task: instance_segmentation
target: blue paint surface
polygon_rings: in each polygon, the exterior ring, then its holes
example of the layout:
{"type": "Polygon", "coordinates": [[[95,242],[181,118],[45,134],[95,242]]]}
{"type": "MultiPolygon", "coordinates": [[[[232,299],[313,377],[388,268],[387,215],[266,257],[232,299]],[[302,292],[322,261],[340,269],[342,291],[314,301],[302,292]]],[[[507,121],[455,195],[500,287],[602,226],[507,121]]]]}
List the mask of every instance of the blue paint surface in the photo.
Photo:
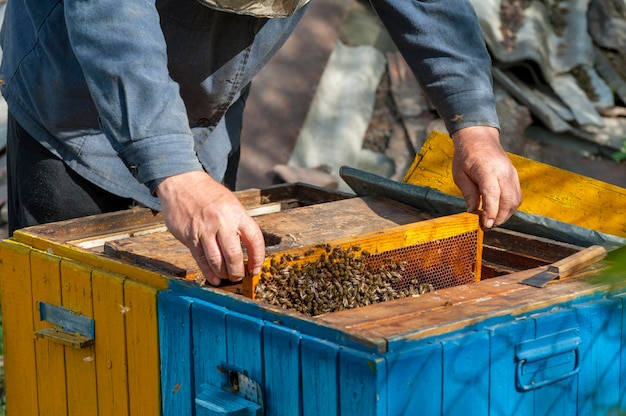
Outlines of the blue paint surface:
{"type": "Polygon", "coordinates": [[[516,317],[502,317],[429,339],[393,339],[393,349],[380,353],[367,346],[341,344],[342,337],[325,328],[318,328],[314,322],[292,325],[299,320],[294,315],[286,319],[246,304],[244,310],[235,306],[238,300],[233,297],[221,305],[221,297],[194,297],[188,292],[159,295],[159,311],[160,329],[162,360],[164,409],[183,409],[191,415],[207,410],[198,404],[201,397],[206,397],[205,384],[224,391],[225,375],[218,370],[220,366],[231,366],[259,384],[264,412],[267,416],[294,415],[362,416],[377,415],[500,415],[611,414],[626,410],[626,354],[626,335],[622,328],[626,315],[623,306],[624,297],[608,298],[591,296],[574,302],[516,317]],[[190,378],[174,396],[165,386],[184,377],[190,378]],[[520,388],[526,382],[530,388],[520,388]]]}

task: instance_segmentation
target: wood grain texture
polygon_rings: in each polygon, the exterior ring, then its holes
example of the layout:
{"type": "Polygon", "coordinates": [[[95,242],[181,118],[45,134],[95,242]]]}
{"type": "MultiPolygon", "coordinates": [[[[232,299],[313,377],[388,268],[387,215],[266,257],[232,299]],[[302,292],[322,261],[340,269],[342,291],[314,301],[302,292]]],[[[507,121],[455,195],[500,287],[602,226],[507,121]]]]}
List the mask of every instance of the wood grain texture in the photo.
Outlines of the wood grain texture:
{"type": "MultiPolygon", "coordinates": [[[[509,153],[508,155],[518,172],[524,198],[519,208],[522,212],[539,215],[621,237],[626,237],[626,224],[623,219],[623,208],[626,204],[626,189],[523,157],[509,153]]],[[[429,137],[414,161],[403,180],[416,185],[433,187],[446,194],[457,196],[462,196],[452,177],[451,163],[454,151],[452,141],[448,135],[435,131],[429,137]]]]}
{"type": "Polygon", "coordinates": [[[534,400],[533,393],[520,391],[516,386],[515,369],[516,362],[515,357],[515,349],[520,340],[534,339],[536,331],[534,319],[522,319],[514,321],[509,321],[492,326],[488,329],[492,342],[490,348],[490,377],[492,381],[490,385],[490,396],[498,398],[497,402],[492,405],[497,414],[505,415],[522,414],[532,415],[534,410],[534,400]]]}
{"type": "Polygon", "coordinates": [[[339,352],[339,345],[321,339],[303,335],[301,341],[301,368],[303,416],[315,416],[320,415],[335,416],[339,415],[339,372],[338,368],[339,352]]]}
{"type": "Polygon", "coordinates": [[[552,283],[541,289],[519,284],[520,281],[546,269],[541,267],[451,288],[424,294],[419,297],[400,299],[320,316],[313,319],[320,322],[342,330],[370,342],[385,340],[387,349],[392,349],[396,344],[401,345],[408,340],[423,339],[470,327],[487,319],[522,315],[533,310],[539,310],[570,302],[582,297],[623,290],[626,282],[609,282],[586,280],[585,275],[592,276],[601,270],[602,265],[598,264],[578,274],[576,278],[571,278],[552,283]]]}
{"type": "Polygon", "coordinates": [[[254,317],[236,313],[230,313],[226,315],[226,335],[227,361],[228,364],[242,370],[245,370],[250,378],[258,383],[262,383],[263,377],[262,346],[262,335],[263,321],[254,317]]]}
{"type": "MultiPolygon", "coordinates": [[[[534,391],[535,416],[545,416],[556,415],[577,414],[577,389],[568,388],[575,379],[568,378],[555,383],[547,385],[540,389],[534,391]]],[[[543,314],[535,319],[536,323],[536,330],[535,337],[537,338],[562,331],[566,329],[575,328],[579,327],[576,310],[570,309],[564,310],[558,314],[543,314]]]]}
{"type": "MultiPolygon", "coordinates": [[[[65,347],[47,339],[38,338],[35,340],[37,371],[37,388],[39,392],[39,412],[48,415],[67,415],[68,411],[67,404],[67,385],[65,367],[65,347]]],[[[30,258],[30,264],[33,294],[32,304],[35,330],[43,328],[52,327],[53,325],[39,319],[39,302],[45,302],[55,305],[61,305],[62,300],[61,293],[60,258],[43,252],[32,250],[30,258]]]]}
{"type": "Polygon", "coordinates": [[[93,270],[92,275],[93,305],[95,325],[95,341],[98,403],[100,414],[105,415],[117,415],[124,416],[129,415],[128,368],[126,345],[124,283],[126,279],[124,276],[101,270],[93,270]]]}
{"type": "Polygon", "coordinates": [[[194,349],[194,370],[195,378],[198,382],[195,387],[195,394],[199,394],[199,384],[206,383],[217,386],[224,382],[224,374],[217,370],[221,364],[227,362],[226,323],[226,316],[229,312],[226,308],[196,299],[192,305],[191,313],[194,349]]]}
{"type": "Polygon", "coordinates": [[[580,359],[580,371],[578,375],[579,390],[578,395],[580,404],[578,410],[579,414],[609,414],[614,407],[623,397],[615,386],[619,386],[624,374],[621,370],[619,365],[623,347],[622,338],[623,327],[614,324],[621,321],[621,299],[614,300],[601,303],[596,303],[580,308],[578,315],[581,343],[579,347],[580,359]]]}
{"type": "Polygon", "coordinates": [[[130,263],[108,256],[96,251],[85,249],[64,243],[59,243],[33,235],[31,239],[34,247],[39,248],[55,255],[72,259],[84,263],[93,267],[124,275],[136,281],[158,289],[166,289],[168,285],[168,277],[160,273],[140,267],[136,267],[130,263]]]}
{"type": "Polygon", "coordinates": [[[442,414],[453,416],[477,416],[489,414],[489,404],[487,400],[476,400],[476,398],[488,397],[490,379],[487,377],[489,366],[489,335],[483,332],[460,334],[458,338],[452,338],[442,342],[443,359],[442,364],[443,369],[442,414]]]}
{"type": "Polygon", "coordinates": [[[168,291],[163,291],[158,294],[158,316],[160,355],[161,393],[163,404],[162,414],[193,414],[193,403],[195,396],[192,347],[190,301],[184,298],[175,295],[168,291]]]}
{"type": "MultiPolygon", "coordinates": [[[[95,345],[79,349],[65,347],[68,403],[68,415],[82,416],[83,415],[98,415],[97,382],[95,360],[95,345]]],[[[93,299],[91,283],[91,269],[87,266],[64,259],[61,263],[62,306],[72,311],[93,319],[93,299]]]]}
{"type": "Polygon", "coordinates": [[[5,363],[4,364],[5,391],[7,398],[7,415],[39,415],[39,406],[37,384],[37,373],[34,330],[34,318],[31,277],[30,256],[30,248],[21,244],[9,240],[0,241],[0,271],[3,342],[5,363]]]}
{"type": "Polygon", "coordinates": [[[128,388],[130,400],[130,416],[161,416],[161,410],[159,352],[157,312],[157,290],[127,278],[124,283],[124,300],[126,324],[126,346],[128,362],[128,388]]]}
{"type": "Polygon", "coordinates": [[[267,403],[266,414],[281,416],[299,415],[301,409],[300,378],[301,371],[300,360],[300,332],[267,322],[263,328],[263,363],[266,370],[263,384],[266,395],[265,399],[267,403]]]}
{"type": "Polygon", "coordinates": [[[443,356],[441,343],[432,343],[398,353],[388,354],[387,365],[388,369],[389,415],[409,415],[417,409],[424,415],[442,415],[443,381],[443,356]]]}
{"type": "Polygon", "coordinates": [[[341,415],[349,415],[370,416],[386,414],[387,402],[389,398],[387,387],[387,374],[386,359],[380,356],[367,354],[343,347],[339,352],[339,406],[341,415]]]}
{"type": "MultiPolygon", "coordinates": [[[[268,255],[295,247],[302,247],[342,238],[431,218],[431,216],[403,204],[383,198],[352,198],[314,205],[295,208],[254,218],[266,236],[266,251],[268,255]]],[[[118,258],[130,263],[163,273],[194,281],[202,280],[202,274],[187,248],[168,232],[158,232],[110,241],[105,244],[104,251],[110,258],[118,258]]]]}

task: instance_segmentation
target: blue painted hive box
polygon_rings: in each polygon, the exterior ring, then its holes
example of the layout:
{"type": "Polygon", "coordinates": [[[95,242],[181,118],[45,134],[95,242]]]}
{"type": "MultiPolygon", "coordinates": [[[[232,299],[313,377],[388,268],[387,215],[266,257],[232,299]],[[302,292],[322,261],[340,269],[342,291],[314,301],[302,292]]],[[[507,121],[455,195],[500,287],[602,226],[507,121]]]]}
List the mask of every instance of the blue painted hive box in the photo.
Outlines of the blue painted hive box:
{"type": "MultiPolygon", "coordinates": [[[[533,415],[618,414],[626,411],[626,342],[623,279],[605,279],[608,261],[600,261],[542,288],[521,284],[522,280],[548,269],[548,265],[580,252],[583,247],[503,229],[477,234],[471,280],[379,303],[314,315],[252,298],[241,283],[217,288],[204,286],[191,257],[165,229],[161,217],[146,210],[135,210],[24,229],[2,244],[2,299],[8,408],[12,414],[219,415],[533,415]]],[[[298,184],[238,193],[242,201],[254,211],[267,239],[268,253],[292,252],[342,238],[361,243],[360,236],[434,220],[430,213],[381,197],[351,197],[298,184]]]]}

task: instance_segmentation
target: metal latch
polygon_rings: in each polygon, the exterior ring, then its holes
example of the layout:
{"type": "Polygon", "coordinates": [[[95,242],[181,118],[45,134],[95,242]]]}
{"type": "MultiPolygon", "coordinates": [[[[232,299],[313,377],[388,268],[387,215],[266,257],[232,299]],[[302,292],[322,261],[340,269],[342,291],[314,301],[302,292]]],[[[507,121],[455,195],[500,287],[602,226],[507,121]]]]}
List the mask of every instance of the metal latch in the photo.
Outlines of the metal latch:
{"type": "Polygon", "coordinates": [[[95,324],[93,319],[71,310],[60,306],[49,304],[45,302],[39,302],[40,320],[56,325],[56,327],[51,327],[45,328],[35,331],[35,336],[41,338],[47,339],[73,348],[80,349],[88,346],[93,345],[95,336],[95,324]]]}
{"type": "Polygon", "coordinates": [[[225,377],[224,381],[220,387],[204,384],[200,386],[200,393],[197,394],[195,399],[196,411],[196,416],[215,416],[219,415],[228,416],[260,416],[264,415],[262,388],[259,383],[249,377],[247,371],[239,369],[224,363],[217,368],[225,377]]]}

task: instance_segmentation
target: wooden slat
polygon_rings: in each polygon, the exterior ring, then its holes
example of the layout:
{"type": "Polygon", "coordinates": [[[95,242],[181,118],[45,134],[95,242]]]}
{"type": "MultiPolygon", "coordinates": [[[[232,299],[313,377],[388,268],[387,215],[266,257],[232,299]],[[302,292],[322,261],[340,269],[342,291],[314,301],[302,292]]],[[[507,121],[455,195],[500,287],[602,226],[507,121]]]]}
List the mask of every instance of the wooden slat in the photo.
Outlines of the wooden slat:
{"type": "Polygon", "coordinates": [[[195,388],[195,394],[200,393],[199,388],[201,383],[206,383],[216,386],[221,385],[224,380],[224,375],[218,371],[218,366],[222,363],[227,362],[227,350],[226,321],[227,309],[216,305],[199,300],[195,300],[192,306],[192,331],[193,343],[198,349],[194,357],[194,366],[193,371],[197,382],[195,388]]]}
{"type": "Polygon", "coordinates": [[[418,349],[388,354],[387,366],[388,370],[388,391],[390,395],[388,415],[409,415],[413,409],[419,409],[420,414],[427,415],[442,415],[443,376],[444,372],[442,346],[440,342],[431,344],[421,345],[418,349]]]}
{"type": "Polygon", "coordinates": [[[442,342],[443,356],[442,368],[443,380],[442,403],[442,415],[459,416],[479,416],[489,414],[489,401],[485,399],[489,393],[489,378],[487,377],[489,368],[489,336],[485,332],[463,333],[457,338],[448,339],[442,342]]]}
{"type": "MultiPolygon", "coordinates": [[[[519,211],[539,215],[621,237],[626,237],[626,224],[623,219],[623,208],[626,204],[626,189],[509,153],[509,157],[518,172],[522,189],[523,199],[519,211]]],[[[451,163],[454,150],[452,141],[448,135],[434,131],[424,145],[405,176],[404,181],[416,185],[433,187],[446,194],[462,196],[452,177],[451,163]]]]}
{"type": "Polygon", "coordinates": [[[113,258],[118,258],[132,264],[146,267],[156,272],[178,277],[188,280],[201,280],[203,276],[189,250],[169,232],[159,233],[112,241],[105,244],[104,253],[113,258]]]}
{"type": "Polygon", "coordinates": [[[488,246],[483,246],[483,263],[488,262],[492,264],[496,264],[501,267],[506,267],[516,271],[518,271],[550,264],[550,262],[542,258],[533,257],[522,254],[509,252],[498,247],[488,246]]]}
{"type": "MultiPolygon", "coordinates": [[[[68,414],[67,401],[67,391],[65,367],[65,346],[43,338],[37,338],[35,342],[36,350],[37,376],[37,388],[39,392],[39,411],[44,414],[53,416],[55,415],[64,416],[68,414]]],[[[45,302],[55,305],[62,305],[61,293],[60,258],[49,254],[33,250],[30,257],[30,264],[33,293],[33,299],[32,304],[35,330],[54,326],[39,319],[39,302],[45,302]]]]}
{"type": "Polygon", "coordinates": [[[95,326],[95,341],[98,403],[100,415],[109,415],[124,416],[129,415],[129,401],[127,372],[128,368],[126,349],[125,315],[126,311],[124,295],[124,276],[100,270],[93,270],[92,275],[93,303],[95,326]]]}
{"type": "Polygon", "coordinates": [[[104,255],[100,253],[84,249],[64,243],[59,243],[39,236],[34,234],[28,234],[24,233],[23,237],[27,238],[31,247],[53,254],[57,256],[71,259],[99,269],[107,270],[113,273],[122,274],[139,282],[160,289],[166,289],[168,286],[168,278],[161,274],[145,268],[135,267],[125,262],[104,255]]]}
{"type": "MultiPolygon", "coordinates": [[[[193,345],[191,337],[192,326],[191,322],[190,301],[170,291],[163,291],[158,294],[158,315],[160,355],[161,395],[163,403],[163,415],[171,414],[192,415],[193,413],[195,395],[193,365],[193,345]]],[[[198,344],[197,348],[201,351],[205,348],[198,344]]]]}
{"type": "MultiPolygon", "coordinates": [[[[577,382],[576,377],[572,378],[567,378],[555,383],[546,385],[540,389],[534,390],[535,404],[535,414],[548,416],[553,415],[572,415],[579,414],[578,404],[576,398],[577,389],[570,388],[570,385],[577,382]]],[[[572,309],[559,311],[561,312],[557,314],[542,314],[535,318],[536,324],[536,332],[535,337],[538,338],[573,328],[579,328],[578,311],[572,309]]]]}
{"type": "Polygon", "coordinates": [[[274,253],[298,246],[312,245],[357,235],[381,230],[399,225],[407,224],[432,218],[432,216],[409,206],[386,198],[370,197],[354,198],[295,209],[271,215],[259,217],[255,219],[264,232],[279,237],[280,241],[267,249],[268,253],[274,253]]]}
{"type": "Polygon", "coordinates": [[[416,298],[407,298],[329,314],[313,319],[340,329],[356,337],[360,337],[370,342],[385,340],[391,345],[396,342],[405,343],[408,339],[417,340],[452,332],[498,316],[515,316],[569,302],[582,297],[621,290],[626,286],[626,282],[594,281],[585,279],[585,275],[592,277],[602,266],[601,262],[573,276],[552,283],[541,289],[521,284],[520,281],[548,268],[540,267],[478,282],[424,294],[416,298]]]}
{"type": "MultiPolygon", "coordinates": [[[[329,203],[297,208],[255,218],[266,236],[267,255],[295,247],[311,245],[392,227],[430,219],[432,216],[400,203],[384,198],[365,197],[344,199],[329,203]]],[[[134,236],[130,238],[107,242],[105,246],[105,255],[150,269],[158,273],[171,275],[190,280],[202,280],[202,274],[187,248],[168,232],[161,232],[134,236]]]]}
{"type": "MultiPolygon", "coordinates": [[[[16,231],[13,238],[26,244],[30,244],[33,236],[61,243],[78,240],[85,240],[93,237],[97,238],[105,234],[161,226],[165,224],[161,213],[145,208],[135,207],[131,209],[51,223],[29,227],[16,231]]],[[[350,198],[351,195],[306,184],[280,184],[262,190],[252,189],[234,192],[244,206],[255,206],[265,203],[273,203],[288,199],[299,199],[303,205],[315,204],[342,199],[350,198]]]]}
{"type": "MultiPolygon", "coordinates": [[[[68,406],[68,415],[82,416],[87,415],[98,415],[97,382],[95,360],[95,347],[92,345],[79,350],[71,347],[65,347],[65,353],[67,380],[68,406]]],[[[86,266],[62,259],[61,266],[62,306],[72,311],[93,319],[93,300],[91,282],[91,269],[86,266]]]]}
{"type": "Polygon", "coordinates": [[[338,401],[339,385],[338,366],[339,346],[321,339],[303,335],[301,341],[301,372],[303,416],[314,416],[318,415],[335,416],[339,414],[338,401]]]}
{"type": "Polygon", "coordinates": [[[578,400],[579,406],[577,410],[579,414],[610,414],[620,400],[619,389],[615,387],[620,385],[620,377],[623,384],[623,374],[620,370],[620,357],[623,347],[621,343],[622,326],[616,323],[621,322],[621,298],[610,301],[594,303],[588,306],[579,308],[577,315],[579,320],[580,337],[582,341],[579,347],[581,362],[581,368],[578,378],[578,400]]]}
{"type": "Polygon", "coordinates": [[[521,256],[529,258],[534,258],[541,259],[544,263],[553,263],[579,251],[582,247],[566,243],[501,228],[496,228],[489,231],[484,234],[484,245],[493,247],[506,253],[511,257],[521,256]]]}
{"type": "Polygon", "coordinates": [[[386,414],[386,406],[389,396],[386,388],[387,384],[387,375],[386,358],[377,355],[367,354],[347,348],[342,348],[339,352],[339,406],[341,415],[373,416],[386,414]]]}
{"type": "Polygon", "coordinates": [[[265,370],[263,385],[266,394],[265,399],[267,403],[266,414],[281,416],[299,415],[302,406],[300,390],[300,332],[267,322],[263,328],[263,362],[265,370]]]}
{"type": "Polygon", "coordinates": [[[142,226],[157,225],[163,222],[161,214],[145,208],[136,208],[132,209],[97,215],[72,219],[60,222],[44,224],[26,228],[16,231],[13,238],[18,241],[29,242],[28,240],[22,241],[30,235],[36,235],[40,237],[44,237],[57,242],[65,242],[69,240],[85,239],[91,236],[97,236],[114,230],[118,231],[132,229],[142,226]]]}
{"type": "Polygon", "coordinates": [[[161,416],[161,410],[159,352],[159,346],[157,312],[157,290],[129,279],[124,282],[124,291],[126,326],[126,346],[128,361],[128,386],[130,401],[130,416],[161,416]]]}
{"type": "MultiPolygon", "coordinates": [[[[621,327],[622,329],[620,337],[621,346],[620,353],[619,367],[618,371],[622,374],[626,374],[626,331],[622,328],[626,328],[626,294],[622,293],[615,297],[622,302],[621,321],[621,327]]],[[[619,395],[620,399],[618,403],[618,409],[626,409],[626,380],[621,379],[619,387],[619,395]]]]}
{"type": "Polygon", "coordinates": [[[262,383],[263,379],[262,346],[262,334],[263,322],[258,318],[236,313],[231,313],[226,316],[226,335],[227,357],[227,363],[241,370],[245,370],[250,378],[258,383],[262,383]]]}
{"type": "Polygon", "coordinates": [[[491,381],[489,397],[497,398],[498,414],[503,415],[533,415],[535,410],[533,393],[522,391],[517,388],[515,375],[516,363],[514,357],[516,345],[521,341],[535,339],[535,319],[520,319],[499,324],[488,328],[491,340],[490,349],[489,377],[491,381]]]}
{"type": "Polygon", "coordinates": [[[36,362],[32,300],[32,289],[30,275],[30,248],[9,240],[5,240],[0,243],[0,260],[1,268],[0,272],[3,340],[4,352],[4,372],[5,392],[7,397],[6,410],[9,415],[39,415],[37,383],[37,371],[36,362]]]}

